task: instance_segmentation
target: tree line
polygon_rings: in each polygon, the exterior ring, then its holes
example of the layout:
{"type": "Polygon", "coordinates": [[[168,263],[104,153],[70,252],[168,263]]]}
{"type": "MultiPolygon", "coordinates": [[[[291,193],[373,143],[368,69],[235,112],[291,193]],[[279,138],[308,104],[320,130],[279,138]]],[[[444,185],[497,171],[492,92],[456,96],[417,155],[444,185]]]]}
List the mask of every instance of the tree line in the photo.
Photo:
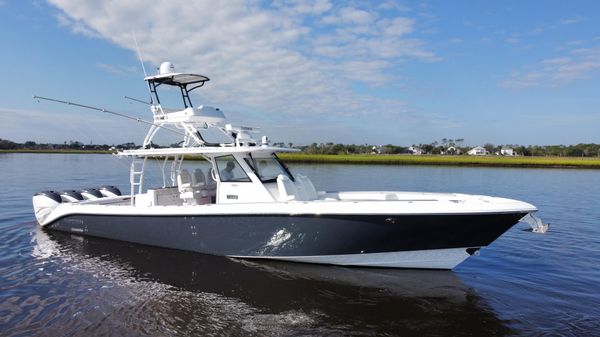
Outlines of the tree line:
{"type": "MultiPolygon", "coordinates": [[[[419,150],[424,154],[440,155],[442,154],[465,155],[472,147],[463,145],[457,141],[449,141],[435,142],[427,144],[414,144],[411,146],[401,146],[390,144],[383,145],[363,144],[344,144],[328,142],[329,143],[315,143],[305,146],[293,146],[308,154],[326,154],[330,155],[341,154],[411,154],[419,150]]],[[[600,157],[600,144],[596,144],[592,143],[588,144],[564,145],[530,145],[526,146],[514,144],[495,145],[487,142],[483,146],[489,154],[501,153],[501,148],[511,148],[516,155],[527,156],[547,156],[570,157],[600,157]]],[[[280,143],[275,143],[276,146],[283,146],[286,144],[280,143]]],[[[288,147],[292,147],[292,143],[288,143],[288,147]]],[[[459,139],[461,143],[464,140],[459,139]]]]}
{"type": "MultiPolygon", "coordinates": [[[[307,154],[326,154],[330,155],[345,154],[410,154],[419,149],[424,154],[446,154],[465,155],[472,147],[463,145],[464,139],[445,139],[427,144],[414,144],[410,146],[401,146],[390,144],[383,145],[365,144],[343,144],[330,142],[324,143],[313,143],[309,145],[296,145],[289,143],[277,142],[272,144],[275,146],[296,148],[307,154]]],[[[511,148],[516,154],[524,156],[547,156],[570,157],[600,157],[600,144],[591,143],[587,144],[582,143],[574,145],[530,145],[526,146],[515,144],[496,145],[489,143],[483,145],[489,154],[499,153],[503,147],[511,148]]],[[[18,143],[0,138],[0,150],[75,150],[108,151],[116,148],[121,149],[135,149],[140,147],[132,142],[120,144],[84,144],[78,141],[66,141],[58,144],[48,143],[37,143],[33,141],[27,141],[23,143],[18,143]]],[[[155,144],[151,145],[155,148],[161,147],[155,144]]]]}
{"type": "Polygon", "coordinates": [[[79,150],[102,151],[108,151],[112,148],[127,149],[134,149],[139,147],[135,143],[131,142],[116,145],[114,144],[110,145],[106,144],[84,144],[81,142],[72,140],[61,143],[37,143],[33,141],[27,141],[23,143],[18,143],[8,140],[0,138],[0,150],[79,150]]]}

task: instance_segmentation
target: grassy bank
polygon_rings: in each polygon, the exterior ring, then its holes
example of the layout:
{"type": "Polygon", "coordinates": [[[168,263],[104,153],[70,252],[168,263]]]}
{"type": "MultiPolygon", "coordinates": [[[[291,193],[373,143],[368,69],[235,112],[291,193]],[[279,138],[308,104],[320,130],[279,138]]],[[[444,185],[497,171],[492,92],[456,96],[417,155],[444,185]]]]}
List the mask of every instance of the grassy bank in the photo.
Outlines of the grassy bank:
{"type": "MultiPolygon", "coordinates": [[[[600,158],[560,157],[526,157],[522,156],[514,157],[490,156],[462,156],[418,155],[313,155],[297,153],[282,153],[278,155],[285,163],[312,163],[363,164],[400,165],[429,165],[452,166],[476,166],[499,167],[528,167],[551,168],[577,168],[600,169],[600,158]]],[[[110,151],[70,150],[20,150],[0,150],[0,153],[54,153],[77,154],[110,154],[110,151]]],[[[195,159],[191,156],[185,157],[189,159],[195,159]]]]}
{"type": "Polygon", "coordinates": [[[437,165],[460,166],[514,167],[579,168],[600,169],[600,158],[558,157],[529,157],[475,156],[465,156],[417,155],[315,155],[283,153],[279,155],[281,159],[288,163],[326,163],[349,164],[373,164],[396,165],[437,165]]]}

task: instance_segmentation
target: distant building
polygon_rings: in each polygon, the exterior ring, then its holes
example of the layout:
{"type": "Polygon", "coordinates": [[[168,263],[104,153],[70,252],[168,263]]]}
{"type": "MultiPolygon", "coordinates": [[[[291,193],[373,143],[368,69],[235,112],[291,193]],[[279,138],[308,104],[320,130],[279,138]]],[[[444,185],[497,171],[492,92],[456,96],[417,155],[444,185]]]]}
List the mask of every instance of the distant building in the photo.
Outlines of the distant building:
{"type": "Polygon", "coordinates": [[[461,150],[456,148],[453,146],[448,147],[448,148],[441,152],[442,155],[457,155],[461,154],[461,150]]]}
{"type": "Polygon", "coordinates": [[[381,146],[372,146],[372,149],[371,154],[381,154],[382,150],[381,151],[381,146]]]}
{"type": "Polygon", "coordinates": [[[421,155],[423,154],[423,150],[417,147],[411,146],[408,149],[410,154],[417,155],[421,155]]]}
{"type": "Polygon", "coordinates": [[[516,155],[513,149],[508,147],[502,147],[500,151],[500,155],[507,156],[512,156],[516,155]]]}
{"type": "Polygon", "coordinates": [[[478,146],[473,148],[466,153],[469,155],[486,155],[488,154],[487,150],[483,147],[482,146],[478,146]]]}

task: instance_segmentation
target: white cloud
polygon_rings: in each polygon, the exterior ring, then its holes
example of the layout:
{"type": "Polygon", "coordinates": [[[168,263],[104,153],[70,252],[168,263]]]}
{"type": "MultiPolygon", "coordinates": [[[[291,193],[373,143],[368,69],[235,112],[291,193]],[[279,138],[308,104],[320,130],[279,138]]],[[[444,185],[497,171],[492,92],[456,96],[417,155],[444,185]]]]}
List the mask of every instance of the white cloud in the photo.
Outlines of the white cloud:
{"type": "Polygon", "coordinates": [[[71,18],[61,13],[57,15],[56,19],[61,26],[70,27],[73,32],[81,34],[90,37],[99,37],[99,35],[95,32],[87,27],[84,23],[76,19],[71,18]]]}
{"type": "Polygon", "coordinates": [[[96,67],[103,70],[115,75],[122,76],[130,75],[130,74],[139,72],[138,68],[130,66],[116,65],[112,65],[100,62],[98,62],[97,64],[96,62],[96,67]]]}
{"type": "Polygon", "coordinates": [[[519,43],[521,40],[519,36],[514,34],[512,36],[506,39],[506,42],[512,44],[519,43]]]}
{"type": "Polygon", "coordinates": [[[499,82],[502,87],[517,89],[540,86],[547,86],[554,87],[564,85],[577,80],[591,78],[600,74],[600,47],[594,47],[592,48],[581,48],[569,51],[566,55],[542,60],[535,64],[526,66],[521,70],[510,73],[507,78],[499,82]]]}
{"type": "Polygon", "coordinates": [[[542,26],[538,26],[538,27],[532,29],[524,33],[515,32],[505,39],[506,42],[510,44],[517,44],[521,42],[526,41],[528,37],[531,37],[539,35],[543,33],[547,28],[546,28],[542,26]]]}
{"type": "MultiPolygon", "coordinates": [[[[437,61],[441,59],[426,48],[422,40],[407,37],[415,31],[415,19],[400,16],[392,18],[384,17],[376,12],[368,12],[351,8],[343,8],[339,10],[334,10],[324,19],[325,23],[335,26],[331,33],[326,33],[316,36],[312,36],[313,51],[315,55],[331,58],[336,62],[347,61],[353,62],[396,61],[408,58],[424,61],[437,61]]],[[[373,73],[373,77],[365,77],[364,81],[380,85],[380,78],[388,78],[385,73],[394,62],[388,62],[388,67],[381,68],[378,73],[373,73]]]]}
{"type": "Polygon", "coordinates": [[[345,24],[360,25],[368,25],[372,23],[376,18],[376,14],[360,9],[352,7],[345,7],[340,9],[335,13],[325,16],[321,21],[326,24],[339,25],[345,24]]]}
{"type": "MultiPolygon", "coordinates": [[[[198,72],[209,76],[212,82],[199,93],[207,104],[214,104],[234,110],[233,115],[249,111],[261,111],[266,115],[281,114],[309,120],[317,115],[329,114],[354,115],[368,111],[379,116],[391,116],[403,112],[397,107],[405,104],[398,101],[373,98],[352,90],[353,83],[380,86],[394,82],[394,68],[404,60],[437,61],[439,57],[427,49],[424,42],[411,35],[415,33],[415,19],[393,14],[377,8],[335,7],[327,0],[303,1],[299,0],[285,1],[264,9],[257,2],[229,1],[173,1],[155,2],[150,6],[142,0],[81,3],[73,0],[50,0],[62,13],[57,17],[61,25],[66,25],[76,33],[106,39],[124,48],[134,51],[133,35],[134,31],[146,62],[155,66],[166,60],[173,62],[178,71],[198,72]]],[[[98,62],[98,67],[117,74],[126,70],[98,62]]],[[[261,114],[254,112],[252,117],[260,120],[261,114]]]]}
{"type": "Polygon", "coordinates": [[[410,11],[410,8],[406,6],[395,1],[385,1],[379,5],[380,10],[381,9],[388,10],[396,10],[402,12],[406,12],[410,11]]]}
{"type": "Polygon", "coordinates": [[[567,64],[572,62],[572,59],[568,57],[556,57],[558,58],[554,58],[543,60],[541,63],[541,64],[546,65],[560,65],[567,64]]]}
{"type": "Polygon", "coordinates": [[[407,18],[402,17],[398,17],[391,20],[386,21],[382,20],[380,23],[383,28],[382,34],[390,36],[400,36],[413,32],[414,20],[407,18]]]}
{"type": "Polygon", "coordinates": [[[273,5],[277,6],[287,13],[294,15],[321,15],[329,10],[334,6],[327,0],[313,0],[309,1],[297,0],[289,0],[282,3],[276,3],[273,5]]]}
{"type": "Polygon", "coordinates": [[[381,73],[381,70],[385,68],[388,64],[384,61],[348,61],[340,64],[339,68],[345,73],[348,78],[358,81],[364,81],[365,77],[369,79],[369,83],[374,83],[372,84],[388,82],[388,77],[381,73]]]}
{"type": "Polygon", "coordinates": [[[583,21],[583,18],[579,16],[576,17],[566,18],[559,21],[560,24],[565,25],[570,25],[577,24],[583,21]]]}
{"type": "Polygon", "coordinates": [[[501,81],[500,80],[500,85],[507,88],[518,89],[533,87],[541,84],[544,74],[539,72],[533,71],[529,71],[527,72],[512,72],[509,77],[501,81]]]}
{"type": "Polygon", "coordinates": [[[541,26],[539,26],[527,32],[527,35],[531,36],[535,36],[540,34],[544,32],[547,29],[541,26]]]}
{"type": "Polygon", "coordinates": [[[587,42],[584,40],[574,40],[567,43],[570,46],[576,46],[583,45],[587,42]]]}

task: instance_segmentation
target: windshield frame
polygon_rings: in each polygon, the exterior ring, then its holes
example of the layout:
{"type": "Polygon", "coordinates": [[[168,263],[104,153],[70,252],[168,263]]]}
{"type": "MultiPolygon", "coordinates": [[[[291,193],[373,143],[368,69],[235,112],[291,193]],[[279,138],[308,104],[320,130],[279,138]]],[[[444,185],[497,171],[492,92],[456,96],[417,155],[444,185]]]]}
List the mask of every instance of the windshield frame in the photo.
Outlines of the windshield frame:
{"type": "Polygon", "coordinates": [[[294,177],[289,170],[281,160],[277,157],[275,153],[271,153],[270,155],[265,156],[261,156],[256,158],[249,152],[249,156],[244,159],[251,168],[259,180],[263,183],[271,183],[277,181],[277,177],[268,177],[268,179],[265,179],[260,172],[257,163],[258,160],[267,160],[276,163],[277,167],[278,167],[280,172],[277,176],[280,174],[283,174],[289,178],[290,180],[295,181],[294,177]]]}
{"type": "Polygon", "coordinates": [[[222,183],[251,183],[252,181],[243,167],[234,155],[228,154],[229,155],[218,156],[214,158],[216,167],[218,172],[219,180],[222,183]],[[222,159],[228,157],[232,157],[230,158],[234,160],[228,160],[233,162],[237,165],[233,167],[237,167],[243,173],[244,177],[236,177],[232,179],[223,180],[221,169],[225,169],[221,167],[222,159]]]}

